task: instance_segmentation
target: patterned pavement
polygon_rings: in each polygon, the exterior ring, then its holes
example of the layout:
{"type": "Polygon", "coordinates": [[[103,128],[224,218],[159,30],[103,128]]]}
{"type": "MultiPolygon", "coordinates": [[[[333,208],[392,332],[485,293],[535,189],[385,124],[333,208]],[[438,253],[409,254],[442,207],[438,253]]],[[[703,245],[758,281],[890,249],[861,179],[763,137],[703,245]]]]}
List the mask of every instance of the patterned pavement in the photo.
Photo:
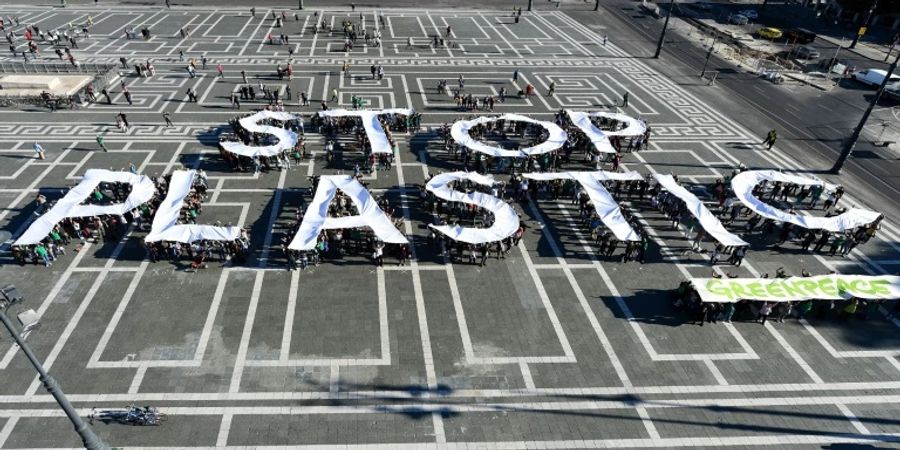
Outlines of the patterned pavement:
{"type": "MultiPolygon", "coordinates": [[[[465,76],[467,90],[480,96],[533,83],[542,94],[555,81],[555,95],[510,100],[495,109],[547,119],[560,108],[612,110],[625,91],[632,97],[626,113],[647,120],[654,129],[650,149],[625,156],[624,166],[642,173],[676,173],[686,182],[710,183],[738,166],[804,170],[777,147],[763,152],[758,136],[649,66],[619,50],[613,37],[603,46],[603,23],[588,28],[559,11],[525,14],[517,25],[507,12],[388,10],[360,10],[369,27],[382,28],[384,46],[344,52],[341,37],[309,32],[317,16],[306,10],[276,29],[270,11],[259,7],[255,18],[246,10],[57,9],[5,7],[0,12],[49,29],[94,18],[93,34],[73,51],[82,62],[116,63],[119,57],[154,58],[158,74],[147,79],[123,74],[135,104],[125,104],[117,80],[110,88],[114,103],[52,113],[36,109],[0,112],[0,227],[17,235],[29,225],[37,192],[56,199],[89,168],[124,168],[133,162],[143,174],[161,174],[183,166],[205,169],[212,189],[202,220],[232,222],[250,228],[252,258],[245,267],[212,267],[195,273],[143,259],[142,232],[133,230],[118,243],[88,244],[48,269],[0,260],[0,283],[15,282],[41,317],[42,327],[27,339],[79,409],[152,403],[171,416],[162,427],[93,426],[114,446],[166,448],[336,446],[354,445],[389,448],[536,448],[760,446],[812,449],[831,444],[890,446],[900,442],[900,322],[877,315],[865,322],[821,320],[694,326],[669,306],[672,291],[682,279],[711,273],[703,255],[687,252],[692,236],[646,206],[633,205],[655,240],[646,265],[596,258],[569,202],[540,201],[516,206],[530,231],[507,259],[484,266],[445,265],[426,242],[428,215],[408,197],[430,171],[461,168],[441,150],[434,128],[471,115],[458,113],[450,95],[436,91],[437,80],[465,76]],[[326,168],[322,157],[289,170],[255,175],[230,172],[211,144],[234,112],[227,99],[241,81],[240,70],[268,85],[309,92],[313,108],[290,103],[289,110],[307,115],[335,88],[346,106],[354,93],[373,107],[412,107],[423,114],[423,131],[401,138],[401,154],[393,169],[368,177],[371,187],[401,205],[417,256],[410,266],[376,268],[361,259],[323,264],[306,272],[288,272],[278,249],[283,230],[302,201],[309,175],[337,173],[352,167],[326,168]],[[267,34],[290,33],[297,70],[292,83],[273,76],[275,65],[287,61],[287,46],[265,44],[267,34]],[[210,67],[191,80],[177,51],[189,58],[206,54],[210,67]],[[453,48],[433,50],[426,42],[451,24],[453,48]],[[151,40],[125,41],[123,27],[151,28],[151,40]],[[126,134],[113,131],[113,115],[126,111],[133,126],[126,134]],[[98,152],[93,138],[106,129],[108,153],[98,152]],[[384,65],[385,79],[371,81],[367,67],[384,65]],[[47,149],[48,160],[32,159],[35,140],[47,149]],[[337,71],[345,60],[353,65],[350,79],[337,71]],[[199,103],[185,102],[188,86],[198,92],[199,103]],[[164,127],[161,112],[169,111],[176,126],[164,127]],[[214,66],[224,64],[225,78],[216,78],[214,66]],[[518,86],[510,81],[514,69],[521,70],[518,86]],[[184,25],[192,29],[188,39],[178,35],[184,25]]],[[[0,341],[0,448],[76,448],[80,441],[21,355],[4,339],[0,341]]],[[[889,220],[878,238],[843,258],[808,254],[791,245],[777,252],[757,238],[742,267],[715,267],[752,277],[784,267],[790,272],[895,273],[900,262],[899,228],[889,220]]],[[[848,187],[847,203],[878,209],[848,187]]],[[[338,24],[349,14],[324,11],[325,20],[338,24]]],[[[322,153],[322,137],[308,134],[310,149],[322,153]]]]}

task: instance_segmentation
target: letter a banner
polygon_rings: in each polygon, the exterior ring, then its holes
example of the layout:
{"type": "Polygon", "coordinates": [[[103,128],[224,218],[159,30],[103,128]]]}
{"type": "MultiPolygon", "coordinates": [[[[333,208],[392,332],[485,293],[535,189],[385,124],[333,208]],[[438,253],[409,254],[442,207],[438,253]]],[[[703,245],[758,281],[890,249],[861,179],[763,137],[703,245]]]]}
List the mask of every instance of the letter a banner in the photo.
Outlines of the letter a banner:
{"type": "Polygon", "coordinates": [[[726,279],[714,278],[698,278],[692,280],[692,284],[699,294],[703,302],[732,303],[741,300],[755,300],[771,302],[779,302],[809,300],[840,300],[854,297],[864,299],[900,299],[900,276],[885,275],[874,276],[829,274],[820,276],[780,278],[771,279],[745,278],[726,279]]]}

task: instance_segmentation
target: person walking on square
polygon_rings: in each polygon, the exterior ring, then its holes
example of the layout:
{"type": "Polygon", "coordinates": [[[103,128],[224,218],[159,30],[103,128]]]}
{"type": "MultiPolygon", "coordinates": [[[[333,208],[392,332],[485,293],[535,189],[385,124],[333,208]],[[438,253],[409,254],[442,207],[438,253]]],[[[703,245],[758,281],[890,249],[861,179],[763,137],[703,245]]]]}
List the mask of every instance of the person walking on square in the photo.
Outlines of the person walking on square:
{"type": "Polygon", "coordinates": [[[166,125],[166,127],[170,127],[173,126],[173,123],[170,118],[170,114],[168,111],[164,111],[163,113],[163,117],[165,121],[166,125]]]}
{"type": "Polygon", "coordinates": [[[514,83],[518,82],[519,76],[519,70],[517,69],[515,69],[513,73],[512,79],[513,83],[514,83]]]}
{"type": "Polygon", "coordinates": [[[774,145],[777,139],[777,133],[775,129],[771,129],[767,134],[765,139],[762,143],[762,145],[766,145],[767,149],[771,149],[774,145]]]}
{"type": "Polygon", "coordinates": [[[35,151],[36,155],[37,158],[43,160],[45,159],[45,153],[44,149],[39,143],[35,142],[33,145],[33,150],[35,151]]]}
{"type": "Polygon", "coordinates": [[[603,35],[602,39],[602,43],[604,46],[606,45],[608,40],[608,36],[607,35],[603,35]]]}
{"type": "Polygon", "coordinates": [[[625,92],[623,96],[622,108],[626,108],[628,107],[629,97],[629,93],[627,92],[625,92]]]}
{"type": "Polygon", "coordinates": [[[401,244],[399,249],[398,256],[399,261],[397,266],[402,266],[407,265],[409,260],[410,252],[409,248],[407,244],[401,244]]]}
{"type": "Polygon", "coordinates": [[[241,74],[242,78],[244,84],[249,84],[248,81],[246,74],[247,73],[243,70],[241,70],[241,74]]]}
{"type": "Polygon", "coordinates": [[[98,145],[104,152],[108,152],[108,150],[104,143],[104,133],[102,132],[96,137],[96,141],[98,145]]]}
{"type": "Polygon", "coordinates": [[[105,87],[101,90],[101,94],[106,98],[107,104],[111,105],[112,103],[112,101],[108,91],[105,87]]]}
{"type": "Polygon", "coordinates": [[[129,90],[128,90],[126,86],[123,91],[123,93],[125,97],[129,104],[129,105],[133,105],[133,102],[131,94],[129,90]]]}
{"type": "Polygon", "coordinates": [[[330,101],[333,102],[337,102],[338,100],[338,92],[336,88],[332,90],[332,96],[330,101]]]}
{"type": "Polygon", "coordinates": [[[552,81],[549,86],[549,88],[547,96],[549,97],[554,95],[556,85],[555,81],[552,81]]]}
{"type": "Polygon", "coordinates": [[[205,55],[202,55],[201,58],[201,65],[203,70],[206,70],[207,68],[207,61],[208,61],[205,55]]]}
{"type": "Polygon", "coordinates": [[[224,78],[224,72],[223,74],[224,69],[223,65],[221,63],[217,65],[217,67],[218,77],[223,78],[224,78]]]}

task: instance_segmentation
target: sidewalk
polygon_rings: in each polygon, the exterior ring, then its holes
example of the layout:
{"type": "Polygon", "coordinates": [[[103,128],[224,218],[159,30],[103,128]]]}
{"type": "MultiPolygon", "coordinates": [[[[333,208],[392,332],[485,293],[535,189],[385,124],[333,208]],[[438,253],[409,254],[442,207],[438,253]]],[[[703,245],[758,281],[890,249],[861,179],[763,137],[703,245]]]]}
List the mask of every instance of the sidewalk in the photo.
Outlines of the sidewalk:
{"type": "Polygon", "coordinates": [[[860,41],[857,43],[856,47],[852,49],[848,48],[851,40],[847,39],[842,40],[828,35],[818,35],[817,38],[835,45],[841,46],[843,50],[849,51],[861,57],[869,59],[876,62],[884,62],[889,46],[867,43],[860,41]]]}

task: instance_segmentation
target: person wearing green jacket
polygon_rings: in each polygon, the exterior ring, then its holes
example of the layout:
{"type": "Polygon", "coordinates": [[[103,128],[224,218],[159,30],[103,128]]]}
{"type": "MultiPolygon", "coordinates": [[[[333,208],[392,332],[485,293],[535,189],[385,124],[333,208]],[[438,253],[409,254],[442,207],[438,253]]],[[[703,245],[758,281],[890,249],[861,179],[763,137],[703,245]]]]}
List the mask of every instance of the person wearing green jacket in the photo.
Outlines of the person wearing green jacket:
{"type": "Polygon", "coordinates": [[[97,136],[96,141],[98,145],[104,152],[108,152],[108,150],[104,143],[104,137],[102,132],[97,136]]]}
{"type": "Polygon", "coordinates": [[[50,260],[48,251],[46,247],[45,248],[43,244],[39,244],[35,247],[34,251],[41,259],[44,263],[46,267],[50,267],[52,264],[50,260]]]}

